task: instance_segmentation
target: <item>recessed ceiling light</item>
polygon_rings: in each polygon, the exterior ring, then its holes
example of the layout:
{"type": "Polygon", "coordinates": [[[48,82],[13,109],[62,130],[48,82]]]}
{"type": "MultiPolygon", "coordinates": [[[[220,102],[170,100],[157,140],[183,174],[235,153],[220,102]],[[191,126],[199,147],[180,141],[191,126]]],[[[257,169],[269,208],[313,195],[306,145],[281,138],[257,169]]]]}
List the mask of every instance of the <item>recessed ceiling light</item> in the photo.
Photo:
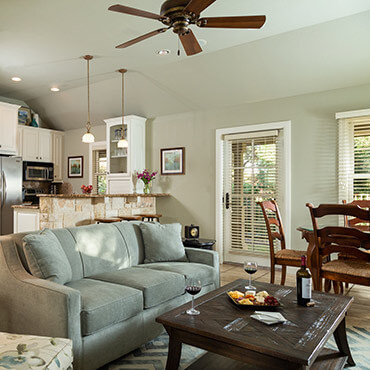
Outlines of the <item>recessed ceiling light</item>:
{"type": "Polygon", "coordinates": [[[157,51],[157,54],[162,56],[167,55],[168,55],[172,52],[168,49],[164,49],[157,51]]]}
{"type": "Polygon", "coordinates": [[[198,41],[201,46],[205,46],[207,44],[207,40],[203,39],[199,39],[198,41]]]}
{"type": "Polygon", "coordinates": [[[51,90],[53,92],[59,92],[60,90],[60,88],[56,87],[51,87],[50,91],[51,90]]]}
{"type": "Polygon", "coordinates": [[[15,76],[11,78],[12,81],[19,82],[23,80],[19,77],[15,76]]]}

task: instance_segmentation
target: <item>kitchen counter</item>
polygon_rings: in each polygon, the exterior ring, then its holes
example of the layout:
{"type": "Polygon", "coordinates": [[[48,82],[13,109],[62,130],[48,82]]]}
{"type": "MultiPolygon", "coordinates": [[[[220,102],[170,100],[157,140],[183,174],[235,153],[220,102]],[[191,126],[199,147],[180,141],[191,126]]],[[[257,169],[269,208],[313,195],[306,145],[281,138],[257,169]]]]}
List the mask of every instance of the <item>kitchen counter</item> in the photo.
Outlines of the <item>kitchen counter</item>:
{"type": "Polygon", "coordinates": [[[39,209],[39,205],[12,205],[12,208],[21,209],[39,209]]]}
{"type": "Polygon", "coordinates": [[[148,194],[138,193],[127,193],[123,194],[103,194],[99,195],[95,194],[39,194],[36,196],[40,197],[58,198],[113,198],[118,198],[139,197],[145,197],[149,198],[164,197],[170,196],[170,194],[166,193],[152,193],[148,194]]]}

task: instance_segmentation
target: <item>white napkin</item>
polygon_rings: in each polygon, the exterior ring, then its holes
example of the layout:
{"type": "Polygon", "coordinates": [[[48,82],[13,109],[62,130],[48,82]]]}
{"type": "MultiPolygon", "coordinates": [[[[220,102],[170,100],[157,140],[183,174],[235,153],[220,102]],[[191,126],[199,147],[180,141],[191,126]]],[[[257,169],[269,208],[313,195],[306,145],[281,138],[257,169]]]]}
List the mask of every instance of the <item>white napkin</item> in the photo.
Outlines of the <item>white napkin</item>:
{"type": "Polygon", "coordinates": [[[286,322],[287,320],[283,315],[278,312],[257,311],[250,317],[268,325],[269,325],[286,322]]]}

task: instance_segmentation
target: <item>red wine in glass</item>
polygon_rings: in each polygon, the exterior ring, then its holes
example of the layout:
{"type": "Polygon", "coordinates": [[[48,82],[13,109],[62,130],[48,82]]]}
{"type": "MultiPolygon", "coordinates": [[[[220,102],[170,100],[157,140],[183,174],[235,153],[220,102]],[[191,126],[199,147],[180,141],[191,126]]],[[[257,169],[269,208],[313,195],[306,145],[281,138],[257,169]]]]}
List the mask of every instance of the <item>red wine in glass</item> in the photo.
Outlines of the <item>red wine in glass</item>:
{"type": "Polygon", "coordinates": [[[201,287],[195,286],[186,286],[185,290],[187,290],[185,291],[191,295],[195,295],[199,293],[200,293],[201,289],[201,287]]]}
{"type": "Polygon", "coordinates": [[[200,293],[202,287],[201,282],[201,281],[195,279],[189,278],[187,278],[186,281],[185,291],[191,295],[192,297],[192,307],[186,311],[187,314],[192,315],[199,315],[200,313],[199,311],[194,308],[194,296],[200,293]]]}
{"type": "Polygon", "coordinates": [[[247,290],[255,290],[257,289],[253,286],[252,285],[252,281],[251,276],[257,272],[257,268],[258,266],[256,262],[246,261],[244,263],[244,270],[248,273],[249,277],[249,285],[244,288],[247,290]]]}

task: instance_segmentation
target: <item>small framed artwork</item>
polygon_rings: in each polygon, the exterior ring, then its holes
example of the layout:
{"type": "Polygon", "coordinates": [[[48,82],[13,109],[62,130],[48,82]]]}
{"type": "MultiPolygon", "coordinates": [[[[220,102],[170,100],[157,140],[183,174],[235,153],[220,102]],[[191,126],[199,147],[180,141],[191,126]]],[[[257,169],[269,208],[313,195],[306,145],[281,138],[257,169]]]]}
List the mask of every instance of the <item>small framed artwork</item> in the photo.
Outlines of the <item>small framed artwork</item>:
{"type": "Polygon", "coordinates": [[[24,107],[23,106],[18,109],[18,124],[21,125],[29,125],[31,122],[32,121],[31,116],[31,112],[30,108],[24,107]]]}
{"type": "Polygon", "coordinates": [[[184,146],[179,148],[175,148],[161,149],[161,175],[181,175],[185,174],[185,150],[184,146]]]}
{"type": "Polygon", "coordinates": [[[68,157],[68,178],[82,178],[83,176],[83,156],[76,156],[72,157],[68,157]]]}

